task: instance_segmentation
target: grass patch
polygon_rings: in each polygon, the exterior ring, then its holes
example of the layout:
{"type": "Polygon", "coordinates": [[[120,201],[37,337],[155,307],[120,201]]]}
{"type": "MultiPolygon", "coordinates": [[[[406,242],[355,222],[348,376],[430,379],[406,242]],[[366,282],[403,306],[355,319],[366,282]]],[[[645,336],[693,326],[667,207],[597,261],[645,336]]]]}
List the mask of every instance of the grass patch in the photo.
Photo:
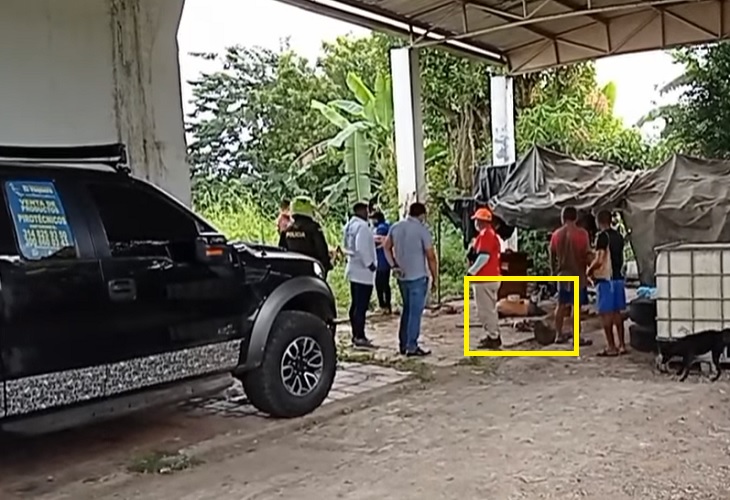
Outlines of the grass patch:
{"type": "Polygon", "coordinates": [[[135,459],[128,465],[127,470],[130,472],[142,474],[168,474],[188,469],[202,463],[201,460],[181,452],[152,451],[135,459]]]}
{"type": "Polygon", "coordinates": [[[434,379],[433,368],[419,359],[402,357],[378,357],[375,352],[361,351],[355,351],[348,349],[345,345],[340,343],[337,350],[338,361],[374,365],[389,368],[408,373],[422,382],[428,382],[434,379]]]}
{"type": "Polygon", "coordinates": [[[465,356],[459,360],[456,364],[459,366],[482,366],[486,363],[484,361],[481,357],[475,356],[465,356]]]}
{"type": "MultiPolygon", "coordinates": [[[[233,182],[212,184],[208,183],[195,184],[193,203],[195,210],[232,240],[239,240],[277,245],[278,239],[275,222],[278,213],[268,213],[263,210],[259,201],[252,198],[251,194],[243,184],[233,182]]],[[[461,234],[450,224],[444,220],[441,246],[440,275],[442,297],[462,294],[465,260],[461,234]]],[[[328,282],[335,296],[339,313],[345,313],[349,304],[349,284],[344,276],[344,262],[338,262],[328,276],[328,282]]],[[[321,223],[328,244],[332,247],[342,244],[342,230],[347,221],[334,216],[330,216],[321,223]]],[[[392,281],[394,306],[399,306],[401,300],[395,280],[392,281]]],[[[436,219],[431,221],[432,233],[436,239],[436,219]]]]}

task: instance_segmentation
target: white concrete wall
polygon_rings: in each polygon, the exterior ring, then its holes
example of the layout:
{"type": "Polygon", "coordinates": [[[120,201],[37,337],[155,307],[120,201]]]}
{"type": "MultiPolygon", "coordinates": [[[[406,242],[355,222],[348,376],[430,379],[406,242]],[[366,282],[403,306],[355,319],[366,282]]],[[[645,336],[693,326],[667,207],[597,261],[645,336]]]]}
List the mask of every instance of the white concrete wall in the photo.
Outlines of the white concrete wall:
{"type": "Polygon", "coordinates": [[[135,174],[158,184],[188,204],[190,200],[189,170],[185,160],[185,145],[176,35],[184,0],[1,0],[0,5],[0,143],[11,145],[72,145],[123,141],[128,145],[131,165],[135,174]]]}

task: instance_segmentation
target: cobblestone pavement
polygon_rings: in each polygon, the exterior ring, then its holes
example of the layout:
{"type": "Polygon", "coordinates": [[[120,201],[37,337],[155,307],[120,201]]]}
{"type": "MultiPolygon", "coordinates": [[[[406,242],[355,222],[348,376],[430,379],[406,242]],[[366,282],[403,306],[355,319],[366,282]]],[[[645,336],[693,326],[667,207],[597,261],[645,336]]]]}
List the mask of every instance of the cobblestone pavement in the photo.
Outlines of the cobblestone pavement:
{"type": "MultiPolygon", "coordinates": [[[[387,367],[348,362],[340,362],[332,389],[324,404],[335,402],[392,384],[402,381],[408,376],[408,372],[403,372],[387,367]]],[[[260,418],[269,418],[264,414],[259,412],[249,404],[240,382],[236,381],[230,388],[220,395],[210,398],[195,398],[185,403],[181,406],[192,415],[202,416],[207,415],[215,415],[230,418],[238,418],[248,416],[256,416],[260,418]]]]}

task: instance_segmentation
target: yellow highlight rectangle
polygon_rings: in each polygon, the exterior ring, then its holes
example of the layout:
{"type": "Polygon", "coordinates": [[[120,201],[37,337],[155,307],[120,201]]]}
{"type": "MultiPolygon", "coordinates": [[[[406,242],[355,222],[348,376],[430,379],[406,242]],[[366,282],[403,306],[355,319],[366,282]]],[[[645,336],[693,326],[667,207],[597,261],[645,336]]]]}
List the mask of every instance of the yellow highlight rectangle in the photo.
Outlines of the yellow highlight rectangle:
{"type": "Polygon", "coordinates": [[[539,357],[579,357],[579,329],[580,299],[579,278],[575,276],[464,276],[464,356],[489,356],[512,357],[524,356],[539,357]],[[546,281],[573,282],[573,314],[574,322],[573,349],[569,351],[563,350],[543,350],[539,351],[525,350],[470,350],[469,342],[470,304],[470,289],[469,284],[475,282],[492,282],[495,281],[535,282],[546,281]]]}

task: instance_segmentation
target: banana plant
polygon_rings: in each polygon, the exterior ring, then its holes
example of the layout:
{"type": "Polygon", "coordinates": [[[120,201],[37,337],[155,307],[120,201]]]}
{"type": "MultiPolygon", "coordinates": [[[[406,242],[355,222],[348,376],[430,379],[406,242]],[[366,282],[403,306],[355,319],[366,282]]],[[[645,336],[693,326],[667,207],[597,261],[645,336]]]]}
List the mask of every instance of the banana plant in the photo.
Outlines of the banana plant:
{"type": "Polygon", "coordinates": [[[343,176],[339,181],[324,189],[329,193],[322,204],[330,205],[335,203],[346,193],[349,202],[368,200],[372,197],[373,185],[386,176],[384,163],[393,157],[393,116],[392,87],[389,77],[381,75],[377,77],[373,93],[355,73],[349,73],[346,80],[355,100],[335,100],[325,104],[319,101],[312,101],[311,107],[317,110],[333,124],[339,128],[339,132],[327,142],[328,147],[343,151],[343,176]],[[376,169],[371,168],[374,163],[376,169]]]}
{"type": "Polygon", "coordinates": [[[608,110],[611,114],[614,111],[617,93],[617,88],[614,82],[610,81],[601,89],[601,93],[605,96],[608,106],[608,110]]]}

